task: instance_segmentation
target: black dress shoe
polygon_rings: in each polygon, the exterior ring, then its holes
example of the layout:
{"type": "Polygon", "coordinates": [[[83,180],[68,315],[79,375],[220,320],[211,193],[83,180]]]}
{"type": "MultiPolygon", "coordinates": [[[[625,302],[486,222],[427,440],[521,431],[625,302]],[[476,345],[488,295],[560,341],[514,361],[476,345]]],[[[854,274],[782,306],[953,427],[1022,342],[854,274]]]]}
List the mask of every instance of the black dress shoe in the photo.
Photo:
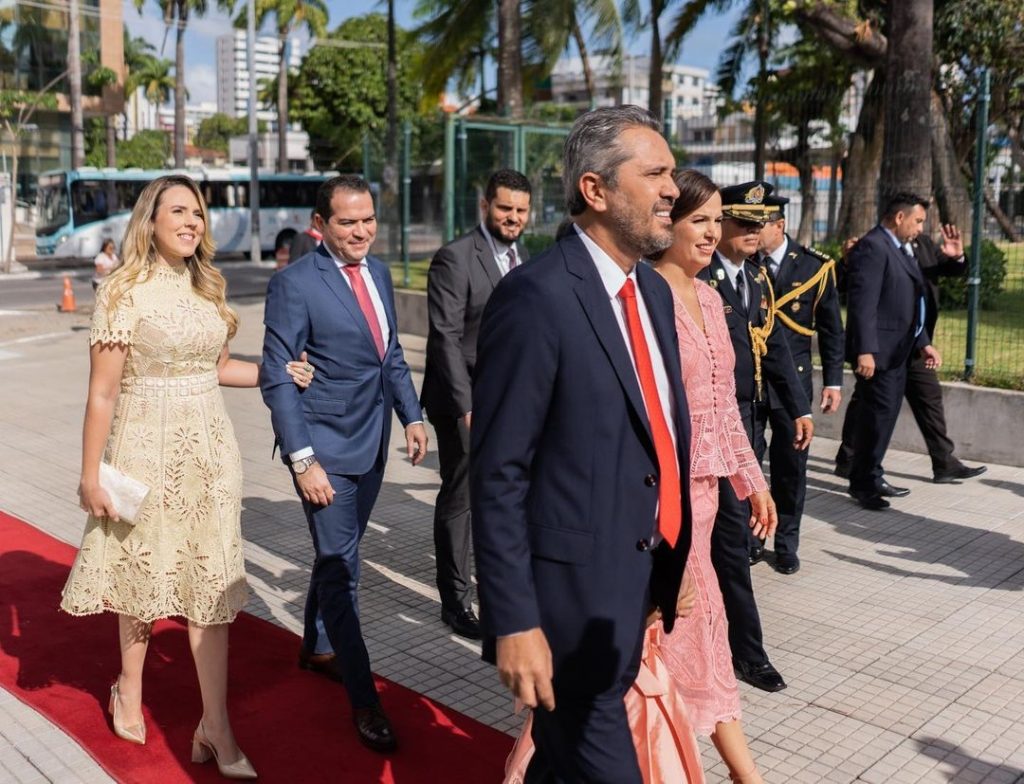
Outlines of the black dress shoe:
{"type": "Polygon", "coordinates": [[[353,718],[360,741],[369,748],[377,752],[386,753],[394,751],[397,747],[397,741],[390,722],[380,705],[367,708],[356,708],[353,712],[353,718]]]}
{"type": "Polygon", "coordinates": [[[478,640],[482,639],[479,620],[471,608],[459,608],[455,610],[450,610],[442,607],[441,620],[450,627],[456,635],[472,640],[478,640]]]}
{"type": "Polygon", "coordinates": [[[850,463],[840,462],[836,462],[833,472],[836,476],[847,479],[851,476],[852,467],[850,463]]]}
{"type": "Polygon", "coordinates": [[[776,692],[785,689],[787,685],[778,671],[768,662],[757,664],[734,660],[734,671],[737,678],[755,687],[768,692],[776,692]]]}
{"type": "Polygon", "coordinates": [[[306,649],[300,648],[298,667],[322,675],[339,683],[343,683],[343,676],[340,662],[334,653],[320,654],[309,653],[306,649]]]}
{"type": "Polygon", "coordinates": [[[890,507],[890,503],[877,492],[869,492],[850,490],[849,493],[863,508],[871,510],[882,510],[890,507]]]}
{"type": "Polygon", "coordinates": [[[797,556],[793,555],[777,555],[774,564],[774,569],[779,573],[785,575],[791,575],[800,570],[800,562],[797,556]]]}
{"type": "Polygon", "coordinates": [[[883,479],[876,484],[877,494],[883,497],[895,497],[897,498],[904,497],[910,494],[910,490],[907,488],[902,488],[893,486],[883,479]]]}
{"type": "Polygon", "coordinates": [[[983,465],[972,468],[962,465],[951,471],[934,475],[933,482],[943,484],[954,483],[958,481],[975,477],[985,473],[988,468],[983,465]]]}
{"type": "Polygon", "coordinates": [[[754,565],[764,560],[765,556],[765,547],[758,545],[750,548],[749,553],[749,564],[754,565]]]}

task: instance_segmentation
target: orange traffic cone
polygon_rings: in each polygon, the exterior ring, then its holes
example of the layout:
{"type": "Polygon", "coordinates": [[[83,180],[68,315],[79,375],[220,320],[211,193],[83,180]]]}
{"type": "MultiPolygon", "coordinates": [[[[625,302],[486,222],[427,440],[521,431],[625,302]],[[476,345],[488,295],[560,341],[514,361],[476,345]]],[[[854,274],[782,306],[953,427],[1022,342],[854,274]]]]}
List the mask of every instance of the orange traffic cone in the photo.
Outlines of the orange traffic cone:
{"type": "Polygon", "coordinates": [[[63,282],[63,294],[61,303],[58,310],[66,313],[76,311],[76,306],[75,297],[72,286],[71,279],[69,276],[65,276],[63,282]]]}

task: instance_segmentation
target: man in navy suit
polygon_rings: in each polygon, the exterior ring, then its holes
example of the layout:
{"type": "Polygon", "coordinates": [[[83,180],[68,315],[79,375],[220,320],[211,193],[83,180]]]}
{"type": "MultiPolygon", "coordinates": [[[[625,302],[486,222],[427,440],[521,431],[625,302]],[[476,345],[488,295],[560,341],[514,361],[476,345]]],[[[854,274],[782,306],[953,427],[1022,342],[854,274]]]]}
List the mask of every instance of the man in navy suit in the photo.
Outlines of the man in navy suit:
{"type": "Polygon", "coordinates": [[[675,162],[656,119],[643,108],[622,106],[598,109],[578,118],[565,143],[563,182],[572,223],[552,248],[505,276],[487,303],[481,326],[474,379],[471,442],[471,515],[486,660],[496,663],[501,680],[534,711],[533,738],[536,748],[525,781],[639,784],[641,775],[622,699],[638,670],[645,616],[655,606],[668,629],[673,625],[689,543],[689,415],[681,378],[671,293],[666,283],[640,259],[673,243],[670,209],[679,192],[672,178],[675,162]]]}
{"type": "Polygon", "coordinates": [[[317,646],[317,617],[321,614],[327,638],[337,657],[353,709],[353,717],[361,742],[376,751],[387,752],[397,747],[394,732],[380,704],[361,631],[356,594],[359,575],[358,547],[383,480],[393,409],[406,431],[409,458],[417,465],[426,454],[427,438],[417,397],[398,339],[393,290],[387,266],[368,254],[376,233],[376,213],[368,184],[359,176],[343,175],[328,180],[318,190],[315,222],[324,239],[316,249],[271,277],[265,308],[265,332],[261,385],[264,400],[271,411],[274,432],[303,504],[316,552],[306,605],[303,650],[310,654],[317,646]],[[313,383],[304,391],[287,381],[283,359],[305,351],[317,371],[313,383]]]}
{"type": "Polygon", "coordinates": [[[907,495],[909,490],[891,487],[883,478],[882,461],[895,427],[906,385],[908,363],[915,354],[920,354],[927,368],[936,370],[941,364],[940,354],[931,344],[926,325],[926,283],[909,244],[921,233],[929,201],[912,193],[898,193],[891,198],[883,211],[880,223],[857,242],[848,255],[848,314],[846,336],[846,359],[854,366],[857,379],[854,394],[859,401],[860,423],[854,438],[854,454],[851,467],[849,492],[864,508],[879,510],[889,507],[888,497],[907,495]]]}

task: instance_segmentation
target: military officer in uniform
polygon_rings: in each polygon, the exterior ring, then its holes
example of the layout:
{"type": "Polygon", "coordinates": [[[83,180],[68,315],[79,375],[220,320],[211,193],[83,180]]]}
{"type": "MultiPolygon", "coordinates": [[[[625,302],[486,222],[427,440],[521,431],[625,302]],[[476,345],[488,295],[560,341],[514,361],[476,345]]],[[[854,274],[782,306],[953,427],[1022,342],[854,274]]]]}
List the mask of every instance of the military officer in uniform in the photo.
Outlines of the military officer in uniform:
{"type": "MultiPolygon", "coordinates": [[[[712,263],[698,275],[719,291],[736,358],[735,371],[738,407],[753,446],[764,438],[757,432],[765,418],[758,409],[767,405],[766,380],[774,384],[781,405],[793,421],[794,449],[807,449],[813,434],[809,405],[780,325],[773,318],[772,289],[756,262],[757,244],[767,213],[764,200],[773,187],[760,181],[720,189],[723,203],[722,237],[712,263]]],[[[721,589],[729,625],[729,638],[737,677],[764,691],[779,691],[787,685],[770,662],[764,649],[762,630],[751,583],[748,534],[750,517],[749,503],[738,500],[727,479],[719,482],[719,508],[712,536],[712,559],[721,589]]]]}
{"type": "MultiPolygon", "coordinates": [[[[784,208],[789,198],[770,195],[765,197],[766,221],[760,235],[760,266],[774,290],[774,317],[786,338],[806,397],[813,402],[811,337],[817,331],[823,378],[820,405],[822,413],[835,413],[840,406],[845,344],[835,274],[835,262],[817,251],[799,246],[786,233],[784,208]]],[[[807,451],[792,448],[795,437],[793,420],[784,407],[774,384],[768,383],[769,406],[760,407],[760,413],[766,417],[772,433],[768,450],[772,495],[778,509],[779,523],[774,539],[775,569],[782,574],[793,574],[801,567],[797,554],[800,524],[806,492],[807,451]]],[[[751,535],[751,563],[764,559],[763,543],[751,535]]],[[[758,455],[764,454],[766,446],[762,441],[758,448],[758,455]]]]}

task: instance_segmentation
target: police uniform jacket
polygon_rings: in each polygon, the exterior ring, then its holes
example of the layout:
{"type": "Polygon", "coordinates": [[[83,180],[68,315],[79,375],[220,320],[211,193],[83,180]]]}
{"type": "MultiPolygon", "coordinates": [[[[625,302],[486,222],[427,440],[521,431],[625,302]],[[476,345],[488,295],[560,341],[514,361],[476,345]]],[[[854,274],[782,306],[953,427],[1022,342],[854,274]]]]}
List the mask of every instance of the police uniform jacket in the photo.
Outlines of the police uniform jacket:
{"type": "MultiPolygon", "coordinates": [[[[824,386],[842,387],[843,381],[844,345],[843,326],[835,280],[831,271],[825,270],[822,285],[815,284],[790,300],[789,295],[814,279],[831,260],[814,250],[801,247],[786,235],[786,247],[777,277],[772,278],[767,257],[763,260],[763,272],[772,281],[776,303],[780,303],[776,319],[789,346],[803,390],[809,401],[814,400],[813,387],[812,339],[810,334],[804,334],[794,327],[817,332],[819,355],[821,359],[824,386]]],[[[775,384],[769,384],[769,398],[773,408],[782,407],[781,400],[775,384]]]]}
{"type": "Polygon", "coordinates": [[[736,357],[735,371],[738,403],[742,412],[749,411],[755,401],[767,400],[767,384],[771,383],[776,389],[780,405],[792,419],[811,414],[810,404],[797,373],[791,352],[778,320],[767,338],[767,353],[761,358],[761,374],[765,389],[759,396],[756,380],[756,369],[749,327],[764,327],[768,316],[769,295],[765,277],[756,264],[748,261],[744,266],[746,287],[749,294],[749,310],[745,308],[716,253],[710,265],[697,276],[716,288],[722,298],[725,317],[736,357]]]}

